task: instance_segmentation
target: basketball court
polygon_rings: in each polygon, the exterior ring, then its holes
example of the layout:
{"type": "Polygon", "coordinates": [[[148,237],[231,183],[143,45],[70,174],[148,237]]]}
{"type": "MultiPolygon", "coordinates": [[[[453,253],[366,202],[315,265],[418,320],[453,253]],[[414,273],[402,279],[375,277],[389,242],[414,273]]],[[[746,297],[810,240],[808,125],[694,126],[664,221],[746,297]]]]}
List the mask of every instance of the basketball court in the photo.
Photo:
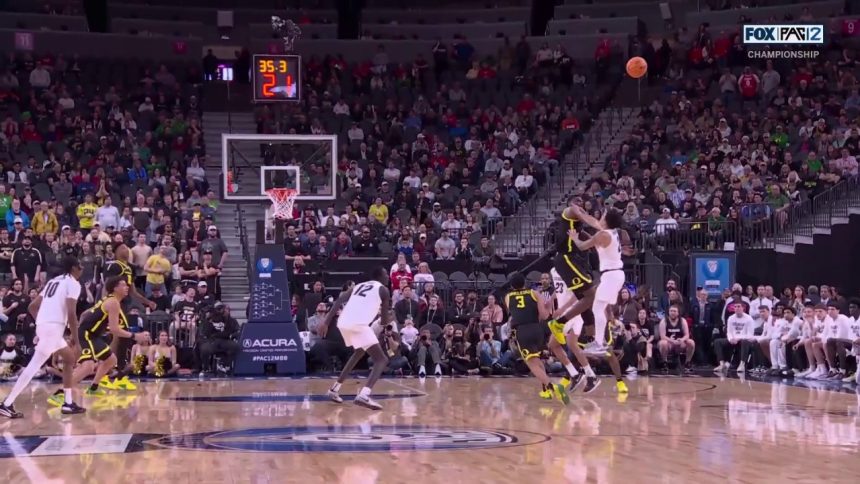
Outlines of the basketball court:
{"type": "MultiPolygon", "coordinates": [[[[0,475],[5,482],[108,483],[118,482],[203,483],[301,483],[586,482],[856,482],[860,467],[858,456],[858,397],[850,387],[796,386],[707,376],[699,377],[643,377],[630,382],[630,395],[620,399],[608,379],[591,395],[574,394],[570,406],[538,399],[535,380],[522,378],[381,379],[374,396],[386,407],[378,413],[347,403],[339,406],[325,399],[329,379],[236,379],[220,381],[167,381],[142,383],[136,393],[83,401],[89,411],[82,416],[65,417],[44,402],[53,386],[36,384],[16,402],[25,415],[22,420],[0,420],[0,475]]],[[[341,392],[349,402],[360,387],[361,380],[348,380],[341,392]]]]}

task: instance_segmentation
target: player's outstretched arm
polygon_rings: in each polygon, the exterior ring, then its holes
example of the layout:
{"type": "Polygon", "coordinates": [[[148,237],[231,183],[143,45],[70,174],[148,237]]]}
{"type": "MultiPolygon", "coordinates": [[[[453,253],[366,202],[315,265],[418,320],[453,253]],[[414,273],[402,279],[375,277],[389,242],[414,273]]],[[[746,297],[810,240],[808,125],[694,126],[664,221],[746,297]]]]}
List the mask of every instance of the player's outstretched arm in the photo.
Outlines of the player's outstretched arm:
{"type": "Polygon", "coordinates": [[[572,230],[569,232],[569,236],[579,250],[584,251],[588,250],[595,246],[602,247],[606,247],[611,242],[609,234],[603,231],[599,232],[593,236],[585,240],[581,240],[579,233],[572,230]]]}
{"type": "Polygon", "coordinates": [[[566,215],[569,210],[572,215],[586,224],[597,230],[602,230],[600,223],[597,219],[589,214],[583,209],[581,207],[574,205],[576,206],[568,207],[565,211],[566,215]]]}

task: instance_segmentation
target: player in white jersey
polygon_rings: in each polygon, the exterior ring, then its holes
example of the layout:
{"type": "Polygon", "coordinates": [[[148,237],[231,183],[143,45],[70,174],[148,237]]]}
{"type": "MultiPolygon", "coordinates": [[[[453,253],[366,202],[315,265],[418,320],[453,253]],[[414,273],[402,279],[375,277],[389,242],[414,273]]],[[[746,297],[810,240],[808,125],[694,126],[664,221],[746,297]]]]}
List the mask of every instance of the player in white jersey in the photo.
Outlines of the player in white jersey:
{"type": "Polygon", "coordinates": [[[339,393],[342,384],[356,365],[367,353],[374,364],[366,384],[355,398],[354,403],[374,410],[381,410],[382,406],[370,397],[372,388],[387,366],[388,360],[372,327],[377,318],[381,318],[381,327],[384,328],[392,322],[390,293],[387,287],[389,281],[387,269],[380,266],[373,271],[371,280],[355,285],[348,291],[344,291],[335,302],[318,330],[320,337],[324,338],[330,325],[337,315],[337,325],[347,346],[351,346],[355,350],[337,380],[329,390],[328,395],[332,401],[339,403],[344,402],[339,393]]]}
{"type": "Polygon", "coordinates": [[[632,255],[633,251],[631,242],[626,231],[621,230],[623,219],[621,212],[611,209],[606,210],[599,221],[578,207],[572,207],[576,217],[599,231],[588,240],[582,240],[581,236],[571,237],[576,245],[582,252],[594,247],[598,253],[601,276],[592,308],[595,320],[595,341],[586,348],[587,353],[605,354],[605,332],[608,321],[607,309],[616,302],[625,282],[623,255],[632,255]]]}
{"type": "MultiPolygon", "coordinates": [[[[782,376],[787,377],[792,376],[787,360],[787,346],[791,344],[800,337],[802,322],[796,315],[794,307],[788,306],[781,309],[782,316],[774,321],[773,325],[772,334],[773,338],[769,342],[769,349],[771,364],[771,369],[767,374],[771,376],[782,376]]],[[[778,311],[780,307],[776,306],[775,311],[778,311]]]]}
{"type": "Polygon", "coordinates": [[[824,305],[818,304],[804,309],[804,334],[803,343],[809,363],[809,370],[797,375],[802,378],[815,379],[826,378],[829,372],[827,368],[826,359],[823,348],[823,341],[824,331],[827,326],[828,317],[824,305]],[[809,316],[811,308],[811,319],[809,316]]]}
{"type": "MultiPolygon", "coordinates": [[[[76,308],[81,289],[79,278],[83,269],[75,257],[67,257],[62,260],[63,274],[48,281],[40,293],[31,303],[28,308],[30,314],[34,316],[36,323],[36,335],[38,339],[33,357],[21,374],[10,392],[0,406],[0,415],[10,418],[22,418],[23,414],[14,410],[14,401],[35,376],[38,371],[51,357],[54,353],[59,353],[64,362],[74,362],[77,358],[77,346],[78,323],[76,308]],[[70,346],[64,339],[67,323],[70,330],[70,346]]],[[[62,414],[76,414],[85,413],[84,409],[75,404],[72,397],[73,364],[66,364],[63,368],[63,382],[65,401],[61,408],[62,414]]]]}
{"type": "Polygon", "coordinates": [[[852,324],[855,321],[850,317],[840,313],[839,305],[832,300],[828,304],[827,310],[830,321],[824,339],[824,347],[825,355],[831,370],[827,377],[828,380],[836,381],[845,379],[849,382],[853,381],[853,377],[846,376],[847,366],[847,351],[853,347],[853,339],[850,334],[852,324]],[[837,367],[837,358],[838,360],[838,370],[837,367]]]}

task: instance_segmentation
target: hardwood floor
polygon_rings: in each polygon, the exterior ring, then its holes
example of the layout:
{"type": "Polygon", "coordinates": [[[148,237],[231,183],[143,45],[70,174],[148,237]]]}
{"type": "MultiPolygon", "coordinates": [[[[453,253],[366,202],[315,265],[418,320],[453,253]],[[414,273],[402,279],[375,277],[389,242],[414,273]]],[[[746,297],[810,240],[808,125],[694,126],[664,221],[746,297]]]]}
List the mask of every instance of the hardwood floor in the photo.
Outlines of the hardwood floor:
{"type": "MultiPolygon", "coordinates": [[[[779,384],[703,377],[650,377],[629,381],[630,395],[620,398],[609,378],[591,395],[574,394],[569,405],[539,399],[535,380],[521,378],[391,379],[380,381],[374,394],[385,407],[381,413],[354,406],[350,398],[361,388],[361,380],[348,380],[342,391],[348,403],[338,406],[324,397],[330,380],[304,379],[146,382],[135,393],[84,400],[88,414],[66,418],[44,401],[54,387],[36,383],[16,402],[25,419],[0,421],[0,477],[4,482],[73,483],[330,483],[595,482],[674,483],[857,482],[860,471],[858,421],[859,395],[779,384]]],[[[0,396],[11,387],[2,385],[0,396]]]]}

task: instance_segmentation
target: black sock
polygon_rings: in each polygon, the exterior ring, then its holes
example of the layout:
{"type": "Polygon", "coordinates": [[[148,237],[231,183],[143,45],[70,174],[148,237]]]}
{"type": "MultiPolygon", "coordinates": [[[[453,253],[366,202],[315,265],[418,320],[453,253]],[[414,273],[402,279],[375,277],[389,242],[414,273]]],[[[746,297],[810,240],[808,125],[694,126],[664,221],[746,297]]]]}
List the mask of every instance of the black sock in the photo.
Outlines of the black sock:
{"type": "Polygon", "coordinates": [[[618,382],[622,382],[623,381],[623,377],[616,377],[616,381],[618,382]]]}
{"type": "Polygon", "coordinates": [[[90,385],[90,390],[93,391],[97,391],[99,388],[99,384],[97,383],[92,383],[94,384],[90,385]]]}
{"type": "Polygon", "coordinates": [[[53,395],[64,395],[64,390],[62,389],[58,389],[60,390],[55,391],[53,395]]]}
{"type": "Polygon", "coordinates": [[[557,323],[562,324],[564,324],[569,320],[568,317],[567,317],[563,315],[562,317],[556,318],[557,323]]]}

